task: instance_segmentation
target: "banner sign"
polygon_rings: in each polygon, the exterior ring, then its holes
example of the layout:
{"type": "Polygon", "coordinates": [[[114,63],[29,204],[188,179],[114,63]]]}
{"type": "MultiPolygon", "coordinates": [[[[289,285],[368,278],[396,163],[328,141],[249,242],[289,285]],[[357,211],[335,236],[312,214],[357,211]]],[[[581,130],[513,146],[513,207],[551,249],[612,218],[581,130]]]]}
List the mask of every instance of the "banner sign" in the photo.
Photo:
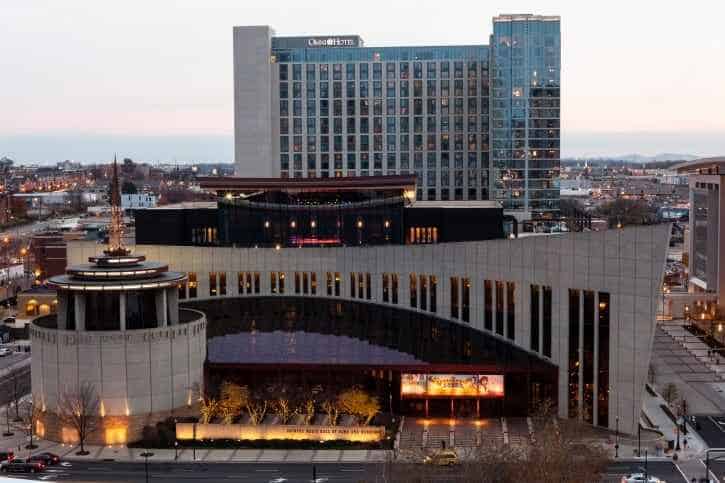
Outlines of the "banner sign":
{"type": "Polygon", "coordinates": [[[401,378],[401,397],[466,397],[489,398],[500,398],[504,396],[504,380],[503,375],[457,374],[418,374],[402,373],[401,378]]]}

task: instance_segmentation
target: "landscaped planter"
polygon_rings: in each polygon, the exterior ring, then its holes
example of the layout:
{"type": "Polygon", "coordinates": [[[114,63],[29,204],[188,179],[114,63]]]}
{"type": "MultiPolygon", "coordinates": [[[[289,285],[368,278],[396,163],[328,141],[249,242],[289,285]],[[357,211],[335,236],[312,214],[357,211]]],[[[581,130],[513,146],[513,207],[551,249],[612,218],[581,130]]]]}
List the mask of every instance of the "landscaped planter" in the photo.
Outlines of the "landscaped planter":
{"type": "Polygon", "coordinates": [[[341,440],[360,442],[374,442],[382,440],[385,436],[385,426],[342,426],[320,425],[276,425],[262,424],[258,425],[242,424],[211,424],[189,423],[176,423],[176,437],[179,441],[198,440],[303,440],[318,441],[341,440]]]}

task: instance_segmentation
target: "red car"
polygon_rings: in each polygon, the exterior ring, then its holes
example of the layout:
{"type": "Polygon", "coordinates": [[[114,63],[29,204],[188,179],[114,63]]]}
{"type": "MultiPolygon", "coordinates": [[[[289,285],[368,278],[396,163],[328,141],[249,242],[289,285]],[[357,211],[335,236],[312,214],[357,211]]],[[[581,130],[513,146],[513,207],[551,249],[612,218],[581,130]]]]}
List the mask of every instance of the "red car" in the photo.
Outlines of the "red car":
{"type": "Polygon", "coordinates": [[[43,452],[34,455],[28,460],[34,461],[38,461],[42,462],[45,466],[49,466],[57,464],[60,462],[60,458],[58,455],[48,452],[43,452]]]}
{"type": "Polygon", "coordinates": [[[2,467],[2,471],[10,473],[10,472],[27,473],[35,473],[43,471],[45,469],[45,465],[39,461],[32,461],[21,459],[16,458],[6,465],[2,467]]]}

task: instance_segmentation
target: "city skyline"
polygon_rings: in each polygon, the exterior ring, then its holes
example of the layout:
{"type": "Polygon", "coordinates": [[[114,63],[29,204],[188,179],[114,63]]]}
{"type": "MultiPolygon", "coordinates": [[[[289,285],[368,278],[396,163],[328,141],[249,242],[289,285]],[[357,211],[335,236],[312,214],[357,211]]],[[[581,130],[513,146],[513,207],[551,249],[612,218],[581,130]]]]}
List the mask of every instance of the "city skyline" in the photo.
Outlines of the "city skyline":
{"type": "Polygon", "coordinates": [[[399,2],[392,6],[371,2],[368,8],[354,13],[328,1],[299,6],[285,2],[247,6],[223,1],[204,9],[199,2],[184,2],[169,10],[168,5],[144,6],[131,2],[130,7],[98,6],[82,1],[66,2],[61,8],[44,1],[26,3],[12,2],[2,7],[9,27],[0,34],[0,49],[7,95],[0,117],[0,153],[23,162],[50,162],[68,158],[90,163],[107,158],[107,143],[116,145],[133,157],[149,161],[233,161],[233,112],[231,34],[233,25],[273,24],[278,35],[321,34],[359,34],[367,46],[489,44],[490,17],[509,12],[562,15],[562,157],[607,156],[669,152],[707,156],[725,152],[725,121],[718,115],[725,105],[725,96],[713,87],[725,68],[714,60],[725,39],[717,30],[716,15],[696,16],[697,9],[660,6],[656,13],[645,7],[617,2],[606,12],[593,12],[560,1],[548,4],[499,2],[468,8],[466,14],[429,3],[399,2]],[[327,12],[322,18],[314,12],[327,12]]]}

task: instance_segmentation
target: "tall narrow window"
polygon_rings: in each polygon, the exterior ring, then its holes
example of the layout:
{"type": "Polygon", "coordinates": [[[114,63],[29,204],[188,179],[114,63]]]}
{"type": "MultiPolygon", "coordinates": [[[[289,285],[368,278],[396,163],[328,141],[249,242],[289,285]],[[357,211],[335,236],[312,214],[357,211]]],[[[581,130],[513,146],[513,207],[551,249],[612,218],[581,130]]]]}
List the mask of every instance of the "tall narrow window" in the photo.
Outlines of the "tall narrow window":
{"type": "Polygon", "coordinates": [[[430,311],[434,313],[437,312],[437,277],[432,274],[429,278],[430,302],[430,311]]]}
{"type": "Polygon", "coordinates": [[[586,422],[593,423],[593,393],[594,373],[593,369],[594,355],[594,331],[595,309],[594,303],[595,299],[595,294],[591,291],[583,291],[583,298],[584,302],[583,333],[584,337],[583,344],[583,385],[584,395],[583,399],[584,405],[584,410],[583,417],[586,422]]]}
{"type": "Polygon", "coordinates": [[[333,292],[333,276],[331,272],[326,272],[326,278],[327,294],[328,296],[332,296],[333,292]]]}
{"type": "Polygon", "coordinates": [[[496,333],[503,336],[504,334],[504,284],[500,281],[495,281],[496,299],[496,333]]]}
{"type": "Polygon", "coordinates": [[[540,349],[539,344],[540,300],[540,286],[532,284],[530,292],[530,349],[535,352],[539,352],[540,349]]]}
{"type": "Polygon", "coordinates": [[[493,331],[493,289],[491,280],[484,280],[484,327],[486,330],[493,331]]]}
{"type": "Polygon", "coordinates": [[[580,291],[571,289],[569,291],[569,339],[568,362],[568,372],[569,376],[568,387],[568,414],[569,418],[576,418],[579,414],[579,372],[580,368],[579,345],[580,321],[580,291]]]}
{"type": "Polygon", "coordinates": [[[260,293],[260,273],[255,271],[254,276],[254,291],[255,295],[260,293]]]}
{"type": "Polygon", "coordinates": [[[275,272],[270,272],[270,289],[271,293],[275,294],[278,293],[277,282],[277,273],[275,272]]]}
{"type": "MultiPolygon", "coordinates": [[[[253,291],[252,273],[251,272],[247,272],[246,277],[246,293],[250,295],[253,291]]],[[[258,278],[258,274],[255,274],[254,288],[254,292],[257,293],[258,291],[257,287],[258,287],[259,282],[258,278]]]]}
{"type": "Polygon", "coordinates": [[[363,299],[364,297],[364,278],[363,273],[359,273],[357,274],[358,284],[358,298],[363,299]]]}
{"type": "Polygon", "coordinates": [[[470,322],[470,290],[471,284],[469,278],[463,278],[462,281],[462,320],[466,322],[470,322]]]}
{"type": "Polygon", "coordinates": [[[450,277],[450,316],[453,318],[459,318],[459,277],[450,277]]]}
{"type": "Polygon", "coordinates": [[[382,299],[384,303],[388,303],[389,301],[389,284],[390,278],[388,273],[383,273],[382,276],[382,299]]]}
{"type": "Polygon", "coordinates": [[[294,275],[294,284],[295,294],[300,294],[301,292],[301,276],[300,272],[295,272],[294,275]]]}
{"type": "Polygon", "coordinates": [[[303,294],[308,294],[309,292],[309,277],[307,272],[303,272],[302,277],[302,288],[303,294]]]}
{"type": "Polygon", "coordinates": [[[340,272],[335,272],[334,275],[334,295],[336,296],[340,296],[341,292],[341,277],[340,272]]]}
{"type": "Polygon", "coordinates": [[[543,336],[542,334],[543,346],[542,351],[544,356],[551,358],[552,354],[552,290],[550,286],[543,286],[542,291],[543,317],[543,336]]]}
{"type": "Polygon", "coordinates": [[[245,282],[245,272],[238,272],[238,294],[243,295],[245,292],[246,283],[245,282]]]}
{"type": "Polygon", "coordinates": [[[311,293],[312,295],[316,295],[317,291],[317,281],[316,272],[312,272],[310,275],[311,285],[311,293]]]}
{"type": "MultiPolygon", "coordinates": [[[[187,282],[185,281],[181,282],[178,286],[179,294],[179,299],[186,299],[187,297],[186,291],[187,287],[187,282]]],[[[72,302],[69,306],[73,305],[72,302]]]]}
{"type": "Polygon", "coordinates": [[[423,310],[427,310],[428,289],[427,288],[427,275],[419,275],[420,295],[420,308],[423,310]]]}
{"type": "Polygon", "coordinates": [[[393,273],[392,275],[391,273],[391,295],[392,303],[394,304],[398,304],[398,294],[399,278],[397,273],[393,273]]]}
{"type": "Polygon", "coordinates": [[[197,289],[198,285],[197,278],[197,274],[194,272],[189,272],[188,276],[189,298],[196,298],[197,296],[197,289]]]}
{"type": "Polygon", "coordinates": [[[351,272],[350,275],[349,291],[349,295],[351,298],[355,298],[356,294],[356,284],[357,286],[356,280],[356,276],[354,272],[351,272]]]}
{"type": "Polygon", "coordinates": [[[371,274],[366,272],[365,276],[366,296],[366,300],[371,300],[372,293],[371,280],[371,274]]]}
{"type": "Polygon", "coordinates": [[[515,340],[515,289],[516,287],[514,282],[506,282],[507,298],[506,297],[507,309],[507,338],[511,340],[515,340]]]}
{"type": "Polygon", "coordinates": [[[218,294],[217,287],[217,273],[215,272],[210,272],[209,275],[209,295],[211,296],[215,296],[218,294]]]}
{"type": "Polygon", "coordinates": [[[600,292],[599,296],[598,313],[599,313],[598,344],[598,425],[604,427],[608,427],[609,415],[608,405],[609,399],[609,346],[610,310],[610,293],[600,292]]]}
{"type": "Polygon", "coordinates": [[[285,273],[283,272],[279,272],[279,292],[280,294],[284,294],[285,290],[285,273]]]}
{"type": "Polygon", "coordinates": [[[409,280],[410,282],[410,288],[409,292],[410,298],[410,306],[414,308],[417,307],[417,278],[416,274],[410,274],[409,280]]]}
{"type": "Polygon", "coordinates": [[[220,272],[219,275],[219,295],[226,295],[227,293],[227,287],[226,272],[220,272]]]}

